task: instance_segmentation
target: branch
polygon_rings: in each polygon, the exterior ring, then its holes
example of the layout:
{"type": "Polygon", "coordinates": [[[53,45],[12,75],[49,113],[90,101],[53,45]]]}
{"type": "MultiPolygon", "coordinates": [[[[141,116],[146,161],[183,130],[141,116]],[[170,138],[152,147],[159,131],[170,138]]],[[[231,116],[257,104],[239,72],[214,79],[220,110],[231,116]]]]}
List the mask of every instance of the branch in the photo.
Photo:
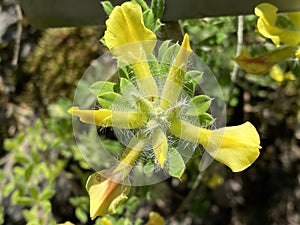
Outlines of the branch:
{"type": "Polygon", "coordinates": [[[16,36],[15,44],[14,53],[12,61],[12,65],[15,66],[18,64],[19,54],[20,50],[20,46],[22,35],[22,21],[23,17],[21,9],[19,4],[17,4],[16,3],[15,8],[17,15],[18,20],[16,36]]]}

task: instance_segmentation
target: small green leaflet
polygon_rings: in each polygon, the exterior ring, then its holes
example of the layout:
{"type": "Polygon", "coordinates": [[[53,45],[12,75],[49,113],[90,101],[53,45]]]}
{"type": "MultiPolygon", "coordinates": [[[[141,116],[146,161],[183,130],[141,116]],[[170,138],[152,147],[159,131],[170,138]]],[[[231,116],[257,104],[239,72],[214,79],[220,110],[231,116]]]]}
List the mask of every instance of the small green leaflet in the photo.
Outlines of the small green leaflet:
{"type": "Polygon", "coordinates": [[[90,86],[89,90],[95,95],[97,96],[99,104],[100,104],[102,108],[111,109],[112,106],[115,101],[121,101],[122,98],[123,97],[116,92],[119,92],[119,88],[116,84],[116,83],[105,81],[98,81],[100,82],[96,82],[90,86]]]}
{"type": "Polygon", "coordinates": [[[108,16],[110,15],[114,7],[111,3],[110,1],[104,1],[100,2],[105,12],[108,16]]]}
{"type": "Polygon", "coordinates": [[[181,156],[177,151],[176,149],[170,148],[169,147],[168,154],[168,174],[169,172],[170,176],[175,177],[179,179],[180,179],[185,170],[185,164],[181,156]]]}
{"type": "Polygon", "coordinates": [[[212,99],[205,95],[200,95],[196,96],[190,100],[189,105],[187,112],[188,115],[192,115],[194,116],[203,114],[209,109],[212,99]]]}
{"type": "Polygon", "coordinates": [[[209,126],[213,124],[214,123],[214,119],[210,114],[206,113],[202,114],[198,116],[199,122],[199,124],[206,127],[207,126],[209,126]]]}
{"type": "Polygon", "coordinates": [[[129,79],[121,78],[120,83],[120,90],[123,96],[129,95],[130,94],[134,92],[138,92],[138,91],[135,85],[128,80],[129,79]]]}
{"type": "Polygon", "coordinates": [[[118,90],[116,83],[105,81],[99,81],[92,84],[89,89],[91,93],[98,97],[100,94],[108,92],[117,92],[118,90]]]}
{"type": "Polygon", "coordinates": [[[98,101],[102,108],[109,109],[111,109],[113,104],[117,101],[117,102],[121,102],[123,98],[122,96],[114,92],[108,92],[98,95],[98,101]]]}
{"type": "Polygon", "coordinates": [[[171,41],[169,40],[167,40],[163,42],[159,48],[158,53],[158,61],[161,62],[163,58],[164,55],[169,47],[168,47],[171,41]]]}
{"type": "Polygon", "coordinates": [[[143,169],[145,174],[149,174],[153,173],[153,172],[155,168],[155,163],[151,160],[152,161],[148,160],[144,166],[143,169]]]}
{"type": "Polygon", "coordinates": [[[154,29],[154,17],[153,13],[151,9],[148,9],[144,11],[143,14],[143,18],[145,26],[149,29],[152,30],[154,29]]]}
{"type": "Polygon", "coordinates": [[[155,21],[156,20],[161,18],[163,14],[165,5],[165,1],[163,0],[152,0],[151,3],[151,8],[153,12],[154,16],[155,21]]]}
{"type": "Polygon", "coordinates": [[[195,92],[196,86],[198,85],[202,78],[203,74],[204,73],[199,71],[193,70],[186,72],[185,77],[184,84],[183,88],[186,93],[191,97],[193,97],[195,92]]]}

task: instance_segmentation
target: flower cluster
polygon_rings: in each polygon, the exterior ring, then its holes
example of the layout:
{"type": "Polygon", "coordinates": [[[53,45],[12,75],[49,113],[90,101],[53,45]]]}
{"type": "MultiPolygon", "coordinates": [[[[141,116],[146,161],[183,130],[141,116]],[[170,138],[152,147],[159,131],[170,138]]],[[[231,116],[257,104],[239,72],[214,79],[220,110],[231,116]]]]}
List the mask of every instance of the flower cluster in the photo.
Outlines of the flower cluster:
{"type": "MultiPolygon", "coordinates": [[[[292,58],[299,59],[300,57],[300,52],[299,48],[300,40],[300,12],[281,13],[277,14],[278,8],[271,4],[267,3],[260,3],[255,9],[255,13],[258,17],[257,24],[257,29],[258,33],[264,37],[272,40],[272,41],[278,48],[274,50],[262,55],[258,57],[252,57],[248,51],[245,48],[238,57],[231,58],[241,67],[247,72],[251,74],[264,74],[270,70],[273,66],[288,59],[292,58]],[[284,45],[283,48],[279,46],[284,45]]],[[[285,77],[289,78],[291,76],[285,76],[283,72],[276,66],[272,73],[277,75],[275,79],[277,80],[281,80],[285,77]]]]}
{"type": "Polygon", "coordinates": [[[114,7],[106,23],[107,29],[104,35],[104,42],[112,54],[118,61],[120,66],[124,64],[128,73],[117,83],[105,81],[99,81],[92,85],[93,93],[97,95],[99,104],[101,108],[96,110],[80,109],[76,106],[69,109],[69,113],[77,117],[83,122],[100,126],[131,130],[135,134],[127,145],[120,160],[119,164],[110,170],[97,172],[90,176],[87,182],[86,188],[90,196],[90,208],[91,218],[109,213],[113,213],[118,205],[126,199],[130,188],[129,175],[134,167],[136,161],[145,149],[149,150],[149,145],[153,157],[149,160],[157,167],[164,170],[171,176],[180,178],[184,171],[184,162],[176,148],[176,141],[170,141],[170,136],[175,139],[202,145],[209,154],[218,161],[230,167],[232,171],[239,172],[250,166],[259,157],[260,141],[259,136],[254,126],[248,122],[241,125],[212,130],[207,128],[215,121],[208,112],[212,99],[205,95],[189,96],[194,94],[195,85],[187,86],[187,78],[196,74],[198,78],[202,75],[201,71],[187,71],[188,61],[192,53],[188,34],[185,35],[181,45],[176,44],[169,46],[169,41],[164,42],[160,47],[161,58],[168,58],[169,62],[156,58],[152,53],[157,43],[156,35],[144,25],[141,6],[133,2],[126,2],[120,6],[114,7]],[[184,93],[188,86],[190,88],[188,93],[184,93]],[[173,53],[172,57],[167,57],[171,51],[173,53]],[[173,160],[175,154],[178,160],[173,160]],[[122,108],[118,105],[127,106],[122,108]]]}

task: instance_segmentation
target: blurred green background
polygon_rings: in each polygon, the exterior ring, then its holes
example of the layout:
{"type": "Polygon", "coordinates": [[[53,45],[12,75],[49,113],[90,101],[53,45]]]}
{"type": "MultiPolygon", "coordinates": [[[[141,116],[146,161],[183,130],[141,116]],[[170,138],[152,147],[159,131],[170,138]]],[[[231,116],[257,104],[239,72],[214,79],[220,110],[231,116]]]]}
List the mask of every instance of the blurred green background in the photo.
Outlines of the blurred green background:
{"type": "MultiPolygon", "coordinates": [[[[92,222],[89,218],[88,196],[84,186],[87,178],[93,171],[82,157],[73,138],[71,117],[66,112],[71,105],[76,84],[90,64],[107,50],[99,42],[105,28],[101,26],[69,28],[35,29],[25,17],[20,23],[16,19],[16,6],[15,1],[0,1],[0,18],[4,18],[0,24],[0,168],[0,224],[14,225],[33,224],[53,224],[70,221],[76,224],[104,224],[98,219],[92,222]],[[18,52],[18,42],[21,46],[18,52]]],[[[204,175],[199,185],[195,184],[197,180],[199,159],[195,158],[188,163],[186,171],[181,180],[169,179],[161,183],[150,186],[133,188],[128,201],[119,208],[117,214],[109,217],[116,224],[145,224],[151,211],[155,211],[165,218],[166,224],[203,225],[225,224],[238,225],[265,225],[300,224],[300,98],[299,65],[295,62],[285,62],[281,66],[287,70],[293,70],[296,80],[278,83],[267,74],[262,76],[247,74],[241,70],[236,70],[230,58],[236,55],[237,41],[238,17],[220,17],[188,20],[170,24],[157,36],[165,37],[168,29],[178,28],[174,41],[180,40],[184,31],[190,34],[193,51],[207,63],[219,81],[227,101],[227,117],[228,125],[238,125],[248,120],[256,126],[261,137],[261,155],[251,167],[240,173],[232,173],[226,166],[214,162],[204,175]],[[232,83],[232,73],[237,75],[232,83]],[[193,198],[186,197],[192,191],[193,198]]],[[[272,44],[255,33],[256,17],[251,15],[240,18],[243,22],[243,47],[248,48],[252,54],[257,55],[270,49],[272,44]]],[[[109,144],[119,145],[115,140],[106,139],[109,144]]]]}

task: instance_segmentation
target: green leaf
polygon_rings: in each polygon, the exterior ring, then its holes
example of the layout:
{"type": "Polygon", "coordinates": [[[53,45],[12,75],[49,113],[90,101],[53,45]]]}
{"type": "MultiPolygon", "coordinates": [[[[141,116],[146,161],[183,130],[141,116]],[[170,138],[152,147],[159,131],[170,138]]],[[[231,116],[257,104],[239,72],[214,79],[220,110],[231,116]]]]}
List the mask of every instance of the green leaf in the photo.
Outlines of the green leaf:
{"type": "Polygon", "coordinates": [[[150,70],[153,76],[161,76],[160,71],[160,66],[156,58],[153,54],[150,54],[148,58],[148,65],[149,63],[150,70]]]}
{"type": "Polygon", "coordinates": [[[176,43],[177,44],[174,44],[167,48],[165,52],[163,53],[161,62],[164,64],[166,64],[170,67],[172,65],[173,61],[175,58],[180,48],[180,45],[176,43]]]}
{"type": "Polygon", "coordinates": [[[195,92],[196,87],[201,80],[204,73],[196,70],[192,70],[187,72],[186,71],[185,77],[184,84],[183,88],[186,93],[191,97],[193,97],[195,92]]]}
{"type": "Polygon", "coordinates": [[[118,219],[118,221],[114,224],[119,225],[125,225],[125,219],[123,218],[122,218],[118,219]]]}
{"type": "Polygon", "coordinates": [[[191,70],[187,72],[186,71],[185,77],[185,81],[191,81],[195,83],[196,84],[198,84],[201,80],[203,76],[203,72],[201,72],[197,70],[191,70]]]}
{"type": "Polygon", "coordinates": [[[212,99],[205,95],[200,95],[196,96],[190,100],[187,112],[188,115],[197,116],[195,115],[200,115],[204,113],[209,109],[212,99]]]}
{"type": "Polygon", "coordinates": [[[24,177],[25,175],[25,181],[27,181],[27,183],[30,179],[32,174],[33,168],[33,164],[30,164],[25,170],[24,177]]]}
{"type": "Polygon", "coordinates": [[[101,142],[105,148],[105,149],[111,153],[116,154],[121,154],[122,150],[122,145],[119,141],[115,141],[107,138],[101,137],[100,138],[101,142]]]}
{"type": "Polygon", "coordinates": [[[168,152],[168,171],[170,175],[170,176],[181,179],[180,178],[184,172],[185,170],[185,164],[181,156],[177,151],[176,149],[170,149],[168,152]]]}
{"type": "Polygon", "coordinates": [[[170,42],[172,41],[169,40],[167,40],[163,42],[160,46],[158,50],[158,57],[157,57],[159,62],[161,62],[164,55],[169,47],[170,42]]]}
{"type": "Polygon", "coordinates": [[[144,12],[145,10],[149,9],[149,8],[147,4],[144,0],[133,0],[131,1],[138,3],[142,8],[144,12]]]}
{"type": "Polygon", "coordinates": [[[81,209],[82,208],[77,207],[75,210],[75,214],[78,219],[79,219],[81,223],[85,223],[89,220],[88,219],[86,212],[81,209]]]}
{"type": "Polygon", "coordinates": [[[155,167],[155,166],[154,162],[149,160],[150,161],[145,162],[147,163],[145,164],[143,169],[145,174],[150,174],[154,171],[155,167]]]}
{"type": "Polygon", "coordinates": [[[163,24],[161,23],[160,19],[157,19],[154,24],[154,27],[153,32],[156,33],[160,28],[163,24]]]}
{"type": "Polygon", "coordinates": [[[130,80],[135,78],[134,72],[132,68],[127,64],[123,62],[119,61],[117,63],[118,69],[119,67],[118,73],[118,77],[123,78],[130,80]]]}
{"type": "Polygon", "coordinates": [[[30,163],[30,161],[29,157],[24,155],[20,153],[17,153],[14,158],[15,161],[20,163],[22,164],[26,164],[30,163]]]}
{"type": "Polygon", "coordinates": [[[104,1],[100,2],[105,12],[108,16],[110,15],[114,7],[111,3],[110,1],[104,1]]]}
{"type": "Polygon", "coordinates": [[[161,63],[160,62],[161,70],[161,74],[165,74],[167,77],[167,75],[169,72],[171,66],[179,50],[180,46],[178,44],[174,44],[168,48],[167,49],[162,56],[161,63]]]}
{"type": "Polygon", "coordinates": [[[40,200],[42,201],[51,199],[54,195],[55,193],[55,191],[49,188],[45,189],[44,189],[40,196],[40,200]]]}
{"type": "Polygon", "coordinates": [[[214,119],[210,114],[206,113],[202,114],[198,116],[199,122],[200,125],[205,126],[209,126],[213,124],[214,120],[214,119]]]}
{"type": "Polygon", "coordinates": [[[52,210],[52,206],[50,201],[46,200],[42,201],[41,202],[41,206],[43,210],[46,214],[50,214],[52,210]]]}
{"type": "Polygon", "coordinates": [[[154,16],[155,21],[156,20],[161,18],[163,14],[165,5],[165,1],[163,0],[152,0],[151,3],[151,8],[153,12],[154,16]]]}
{"type": "Polygon", "coordinates": [[[33,198],[22,196],[22,197],[20,196],[15,199],[17,205],[18,204],[23,205],[27,205],[29,206],[33,204],[34,204],[35,200],[33,198]]]}
{"type": "Polygon", "coordinates": [[[117,90],[116,83],[112,82],[104,81],[99,81],[92,84],[89,89],[91,93],[92,93],[96,96],[100,96],[98,95],[108,92],[117,92],[117,90]]]}
{"type": "Polygon", "coordinates": [[[129,218],[125,218],[123,225],[133,225],[129,218]]]}
{"type": "Polygon", "coordinates": [[[142,225],[143,224],[143,220],[141,218],[137,218],[135,222],[134,221],[134,225],[142,225]]]}
{"type": "Polygon", "coordinates": [[[133,92],[137,92],[137,89],[134,84],[127,79],[123,78],[121,78],[120,83],[120,89],[122,94],[124,95],[128,95],[128,94],[133,92]]]}
{"type": "Polygon", "coordinates": [[[40,161],[40,156],[38,152],[36,151],[31,151],[31,156],[34,164],[38,164],[40,161]]]}
{"type": "Polygon", "coordinates": [[[284,16],[280,15],[276,17],[278,18],[277,19],[275,25],[280,27],[280,28],[293,30],[295,29],[293,24],[292,21],[291,21],[287,18],[284,16]]]}
{"type": "Polygon", "coordinates": [[[134,196],[133,196],[129,198],[126,203],[126,207],[131,211],[132,211],[138,208],[140,204],[140,201],[138,197],[134,196]]]}
{"type": "Polygon", "coordinates": [[[107,109],[111,109],[111,108],[115,101],[119,101],[118,102],[122,101],[122,96],[114,92],[105,92],[107,93],[100,94],[98,97],[98,101],[101,106],[102,107],[107,109]]]}
{"type": "Polygon", "coordinates": [[[152,10],[148,9],[144,11],[143,14],[143,18],[145,26],[149,29],[152,30],[154,29],[154,16],[152,10]]]}
{"type": "Polygon", "coordinates": [[[35,187],[30,187],[29,190],[30,193],[33,198],[33,199],[38,200],[39,194],[39,190],[35,187]]]}
{"type": "Polygon", "coordinates": [[[2,192],[3,196],[6,197],[11,193],[12,193],[13,189],[14,191],[15,185],[13,182],[11,182],[9,183],[3,187],[2,192]]]}
{"type": "Polygon", "coordinates": [[[10,150],[15,149],[18,145],[18,143],[13,139],[5,139],[4,142],[4,149],[6,150],[10,150]]]}
{"type": "Polygon", "coordinates": [[[183,89],[186,94],[190,97],[193,97],[194,95],[196,86],[193,82],[189,81],[187,82],[185,82],[183,86],[183,89]]]}
{"type": "Polygon", "coordinates": [[[3,225],[4,224],[5,210],[3,206],[0,206],[0,225],[3,225]]]}

